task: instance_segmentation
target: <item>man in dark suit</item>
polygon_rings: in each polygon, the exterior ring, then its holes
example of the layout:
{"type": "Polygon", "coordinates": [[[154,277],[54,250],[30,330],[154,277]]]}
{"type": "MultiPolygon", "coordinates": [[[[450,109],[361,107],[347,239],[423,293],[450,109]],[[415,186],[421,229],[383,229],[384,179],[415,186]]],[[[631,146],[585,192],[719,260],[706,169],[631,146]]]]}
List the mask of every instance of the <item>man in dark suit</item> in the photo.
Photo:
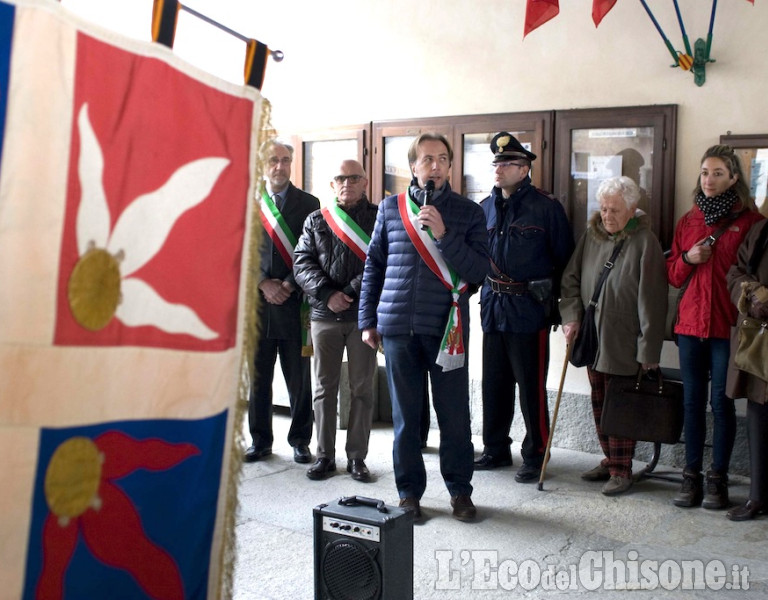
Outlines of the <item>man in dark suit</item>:
{"type": "Polygon", "coordinates": [[[272,454],[273,431],[272,426],[272,385],[276,359],[279,353],[282,371],[287,385],[292,419],[287,438],[293,449],[294,461],[307,464],[312,460],[309,448],[312,432],[312,416],[310,370],[310,358],[302,355],[302,341],[303,325],[301,315],[302,296],[293,276],[293,252],[306,217],[320,206],[317,198],[295,187],[290,181],[293,149],[290,145],[276,141],[268,141],[261,150],[259,155],[264,162],[265,184],[261,192],[261,213],[265,230],[261,250],[261,265],[257,286],[261,297],[257,317],[257,325],[260,333],[255,355],[255,367],[249,402],[249,422],[252,444],[245,452],[244,461],[251,462],[260,460],[272,454]]]}

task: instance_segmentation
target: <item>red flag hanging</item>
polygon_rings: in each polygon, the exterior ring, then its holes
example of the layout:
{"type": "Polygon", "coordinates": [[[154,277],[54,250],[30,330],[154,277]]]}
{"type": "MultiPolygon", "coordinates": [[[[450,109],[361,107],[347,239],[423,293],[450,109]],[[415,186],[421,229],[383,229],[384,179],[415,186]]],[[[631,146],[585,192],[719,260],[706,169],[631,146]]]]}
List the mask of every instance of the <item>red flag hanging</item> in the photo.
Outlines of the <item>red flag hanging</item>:
{"type": "Polygon", "coordinates": [[[593,0],[592,16],[595,26],[598,27],[605,15],[614,7],[616,0],[593,0]]]}
{"type": "Polygon", "coordinates": [[[532,31],[559,14],[559,0],[527,0],[525,21],[524,30],[524,38],[532,31]]]}

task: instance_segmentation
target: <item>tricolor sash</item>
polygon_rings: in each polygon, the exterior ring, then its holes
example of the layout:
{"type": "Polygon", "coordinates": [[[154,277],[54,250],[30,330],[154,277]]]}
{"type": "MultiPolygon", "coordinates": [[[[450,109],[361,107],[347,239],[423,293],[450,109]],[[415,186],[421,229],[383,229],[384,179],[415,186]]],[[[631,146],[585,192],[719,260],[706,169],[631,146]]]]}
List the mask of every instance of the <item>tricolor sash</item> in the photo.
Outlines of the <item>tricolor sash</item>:
{"type": "Polygon", "coordinates": [[[334,233],[360,260],[365,261],[369,244],[371,239],[355,221],[342,209],[335,203],[331,206],[326,206],[321,209],[322,214],[331,229],[334,233]]]}
{"type": "Polygon", "coordinates": [[[262,188],[261,195],[261,206],[260,217],[265,230],[288,267],[292,269],[293,265],[293,255],[297,242],[296,238],[283,217],[272,198],[262,188]]]}
{"type": "MultiPolygon", "coordinates": [[[[297,240],[271,197],[262,188],[261,195],[261,204],[260,217],[265,230],[286,264],[291,270],[293,266],[293,255],[297,240]]],[[[302,356],[309,357],[313,355],[313,350],[310,331],[310,309],[307,298],[303,297],[301,302],[300,311],[302,346],[302,356]]]]}
{"type": "Polygon", "coordinates": [[[446,371],[462,367],[465,361],[465,352],[461,319],[461,315],[458,302],[460,296],[467,288],[467,284],[445,261],[436,245],[430,229],[424,231],[417,219],[419,208],[407,193],[400,193],[398,197],[398,209],[406,231],[420,256],[429,268],[452,293],[452,302],[436,363],[446,371]]]}

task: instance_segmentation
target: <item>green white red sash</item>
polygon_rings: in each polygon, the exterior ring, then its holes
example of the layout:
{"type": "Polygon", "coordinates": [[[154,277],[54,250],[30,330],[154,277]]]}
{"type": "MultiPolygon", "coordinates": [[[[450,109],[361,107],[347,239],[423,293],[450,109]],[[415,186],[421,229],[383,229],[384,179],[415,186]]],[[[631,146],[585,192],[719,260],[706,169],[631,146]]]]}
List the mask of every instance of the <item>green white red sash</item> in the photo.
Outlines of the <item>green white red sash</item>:
{"type": "Polygon", "coordinates": [[[295,236],[287,224],[272,198],[262,188],[261,197],[261,210],[260,212],[261,220],[265,230],[288,267],[292,269],[293,265],[293,255],[297,241],[295,236]]]}
{"type": "Polygon", "coordinates": [[[342,209],[335,203],[331,206],[326,206],[321,209],[322,214],[331,229],[334,233],[360,260],[365,261],[369,244],[371,239],[355,221],[342,209]]]}
{"type": "Polygon", "coordinates": [[[467,284],[445,261],[435,243],[431,230],[423,230],[416,217],[419,211],[418,207],[408,194],[402,193],[398,195],[398,209],[406,231],[420,256],[429,268],[452,293],[452,302],[436,363],[446,371],[462,367],[465,361],[465,352],[460,309],[458,303],[460,295],[468,288],[467,284]]]}
{"type": "MultiPolygon", "coordinates": [[[[262,188],[261,195],[261,204],[260,217],[265,230],[286,264],[291,270],[293,266],[293,256],[297,240],[271,197],[262,188]]],[[[300,311],[302,346],[302,356],[313,356],[313,350],[310,331],[310,309],[307,298],[300,294],[301,300],[300,311]]]]}

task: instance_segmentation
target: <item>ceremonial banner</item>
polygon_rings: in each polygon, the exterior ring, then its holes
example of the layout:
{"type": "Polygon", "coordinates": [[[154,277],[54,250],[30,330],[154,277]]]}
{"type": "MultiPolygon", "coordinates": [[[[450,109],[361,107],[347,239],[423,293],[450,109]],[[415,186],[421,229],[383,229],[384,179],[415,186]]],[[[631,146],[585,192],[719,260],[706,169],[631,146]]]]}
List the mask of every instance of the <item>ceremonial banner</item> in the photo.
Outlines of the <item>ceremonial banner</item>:
{"type": "Polygon", "coordinates": [[[253,247],[255,164],[262,102],[257,90],[220,81],[185,64],[161,45],[128,40],[82,22],[50,0],[0,0],[0,457],[0,599],[220,598],[227,583],[236,470],[240,456],[234,453],[243,403],[240,373],[247,328],[245,323],[249,262],[253,247]]]}

